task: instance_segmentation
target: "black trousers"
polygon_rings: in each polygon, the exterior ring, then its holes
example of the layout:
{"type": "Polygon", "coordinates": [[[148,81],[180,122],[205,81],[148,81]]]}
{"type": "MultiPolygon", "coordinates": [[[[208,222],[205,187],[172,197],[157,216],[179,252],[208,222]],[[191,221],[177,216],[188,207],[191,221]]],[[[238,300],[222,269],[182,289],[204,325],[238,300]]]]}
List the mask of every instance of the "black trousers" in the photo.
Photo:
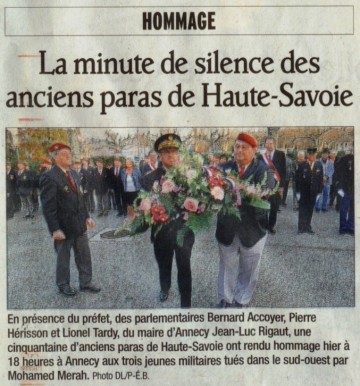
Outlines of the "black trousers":
{"type": "Polygon", "coordinates": [[[124,210],[127,211],[127,208],[130,206],[132,206],[137,197],[139,193],[139,191],[135,191],[133,192],[124,192],[123,197],[124,210]]]}
{"type": "Polygon", "coordinates": [[[311,222],[314,208],[316,200],[316,195],[309,197],[303,197],[301,196],[299,203],[299,211],[298,226],[298,230],[301,232],[312,229],[311,228],[311,222]]]}
{"type": "Polygon", "coordinates": [[[286,201],[288,193],[288,189],[290,180],[285,180],[284,182],[283,191],[283,195],[281,201],[281,202],[284,206],[286,203],[286,201]]]}
{"type": "Polygon", "coordinates": [[[193,231],[187,231],[184,237],[184,241],[182,246],[177,245],[176,241],[179,224],[176,224],[177,220],[165,226],[154,237],[154,252],[158,264],[159,270],[160,286],[162,291],[168,291],[171,286],[171,275],[174,252],[178,271],[178,286],[180,294],[182,308],[191,308],[192,277],[191,270],[191,261],[190,263],[192,249],[195,239],[193,231]]]}
{"type": "Polygon", "coordinates": [[[276,193],[272,196],[271,196],[269,200],[270,204],[270,208],[268,222],[268,228],[271,229],[275,227],[277,219],[277,213],[280,205],[281,199],[281,197],[279,193],[276,193]]]}
{"type": "Polygon", "coordinates": [[[115,197],[115,199],[117,210],[119,214],[123,214],[125,212],[124,210],[123,199],[123,195],[121,191],[117,189],[114,189],[115,197]]]}

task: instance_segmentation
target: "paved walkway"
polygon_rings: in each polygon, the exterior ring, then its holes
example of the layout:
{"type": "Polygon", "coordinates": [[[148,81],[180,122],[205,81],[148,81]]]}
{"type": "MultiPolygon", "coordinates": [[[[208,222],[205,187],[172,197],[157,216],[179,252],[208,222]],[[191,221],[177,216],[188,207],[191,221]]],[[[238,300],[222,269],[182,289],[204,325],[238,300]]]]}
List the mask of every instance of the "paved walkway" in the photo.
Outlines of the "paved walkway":
{"type": "MultiPolygon", "coordinates": [[[[34,223],[24,220],[17,212],[14,218],[7,221],[7,235],[8,309],[117,309],[170,308],[179,307],[179,297],[176,279],[177,270],[174,259],[173,274],[173,283],[169,299],[164,303],[158,303],[159,282],[157,266],[153,253],[149,232],[131,238],[97,241],[96,237],[90,240],[93,262],[94,280],[103,288],[99,294],[79,293],[75,298],[66,298],[58,294],[55,284],[55,255],[52,242],[41,214],[34,223]]],[[[348,235],[340,236],[338,232],[339,214],[334,210],[324,213],[314,213],[313,225],[316,235],[297,235],[297,213],[292,210],[290,190],[288,200],[288,207],[278,214],[277,235],[269,235],[262,260],[259,281],[251,306],[268,308],[303,307],[353,307],[355,303],[355,252],[354,237],[348,235]]],[[[197,236],[192,255],[193,289],[193,307],[204,308],[212,308],[217,304],[216,289],[218,266],[218,248],[214,238],[215,226],[197,236]]],[[[113,210],[107,218],[95,218],[97,225],[95,229],[88,234],[90,238],[107,228],[115,227],[120,221],[113,210]]],[[[72,285],[78,288],[77,271],[72,258],[72,285]]]]}

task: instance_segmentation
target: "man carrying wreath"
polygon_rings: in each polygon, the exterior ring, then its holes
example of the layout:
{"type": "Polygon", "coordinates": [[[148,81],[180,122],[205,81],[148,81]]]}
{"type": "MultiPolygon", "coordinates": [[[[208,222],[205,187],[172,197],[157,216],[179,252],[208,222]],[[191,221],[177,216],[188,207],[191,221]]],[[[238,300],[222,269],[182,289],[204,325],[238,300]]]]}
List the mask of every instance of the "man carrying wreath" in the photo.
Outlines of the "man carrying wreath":
{"type": "MultiPolygon", "coordinates": [[[[191,265],[190,261],[192,249],[195,240],[193,231],[187,229],[184,235],[182,246],[178,246],[177,237],[179,231],[183,230],[184,222],[181,216],[179,215],[173,219],[164,218],[164,224],[160,225],[152,225],[151,240],[154,246],[155,257],[159,267],[160,289],[159,301],[163,302],[168,299],[171,282],[171,275],[173,258],[174,252],[178,270],[178,284],[181,300],[181,308],[191,308],[191,302],[192,281],[191,270],[191,265]]],[[[166,175],[167,171],[177,166],[180,160],[179,153],[179,149],[181,145],[181,140],[179,136],[175,134],[166,134],[159,137],[154,144],[154,149],[159,155],[161,163],[160,167],[144,176],[143,185],[145,190],[150,192],[153,188],[154,184],[158,184],[162,178],[166,175]]],[[[161,216],[167,216],[159,212],[157,215],[161,221],[161,216]]],[[[167,187],[163,186],[163,190],[167,187]]]]}
{"type": "MultiPolygon", "coordinates": [[[[224,214],[219,214],[217,223],[216,236],[219,246],[220,259],[218,281],[218,299],[220,308],[237,307],[242,307],[250,302],[257,284],[261,258],[267,237],[267,210],[252,206],[243,199],[239,209],[241,219],[224,214]]],[[[256,158],[257,142],[254,137],[246,133],[239,133],[234,146],[234,161],[225,164],[222,168],[227,172],[231,171],[238,173],[239,179],[255,185],[261,184],[270,190],[274,188],[275,184],[273,172],[265,163],[256,158]]]]}

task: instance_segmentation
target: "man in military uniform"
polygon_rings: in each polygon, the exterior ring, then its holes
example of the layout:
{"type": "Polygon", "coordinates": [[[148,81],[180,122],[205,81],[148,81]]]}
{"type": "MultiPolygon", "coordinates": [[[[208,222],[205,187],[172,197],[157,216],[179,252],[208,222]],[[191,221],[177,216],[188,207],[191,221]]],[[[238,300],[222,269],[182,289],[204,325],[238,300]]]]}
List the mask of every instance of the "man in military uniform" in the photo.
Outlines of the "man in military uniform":
{"type": "Polygon", "coordinates": [[[296,180],[296,195],[299,202],[299,208],[298,231],[299,234],[303,233],[314,234],[311,225],[311,221],[316,200],[322,192],[323,184],[323,168],[321,162],[316,160],[316,148],[307,148],[308,160],[298,165],[295,178],[296,180]]]}
{"type": "Polygon", "coordinates": [[[80,181],[78,176],[74,171],[70,170],[72,160],[71,149],[68,145],[61,143],[53,143],[49,149],[49,153],[54,161],[55,165],[52,169],[42,175],[40,182],[41,198],[43,213],[51,235],[54,241],[54,246],[57,254],[56,275],[56,283],[61,294],[65,296],[72,296],[76,295],[76,291],[70,285],[70,252],[73,247],[74,250],[75,260],[79,273],[80,291],[100,292],[100,288],[92,283],[92,268],[91,257],[87,233],[87,227],[91,228],[95,226],[94,222],[90,217],[86,207],[83,195],[80,188],[80,181]]]}
{"type": "MultiPolygon", "coordinates": [[[[195,238],[193,232],[189,230],[185,234],[182,248],[176,243],[177,237],[177,232],[183,228],[183,219],[178,217],[163,225],[159,233],[153,225],[151,239],[154,245],[154,253],[158,264],[161,290],[159,299],[162,303],[167,300],[171,284],[171,275],[173,258],[174,252],[178,270],[178,284],[181,300],[181,308],[187,308],[191,307],[192,276],[191,273],[191,253],[195,238]]],[[[158,138],[154,145],[155,150],[159,155],[162,166],[144,176],[144,189],[150,192],[155,181],[159,182],[161,177],[165,175],[167,170],[177,166],[179,163],[179,150],[181,143],[180,137],[174,134],[165,134],[158,138]]]]}
{"type": "Polygon", "coordinates": [[[338,183],[337,187],[338,191],[338,194],[342,197],[340,209],[340,221],[339,234],[349,234],[354,235],[354,155],[350,152],[340,159],[338,166],[338,183]]]}
{"type": "MultiPolygon", "coordinates": [[[[218,299],[220,308],[241,307],[248,304],[251,300],[257,284],[261,257],[267,237],[267,210],[253,207],[243,201],[239,209],[241,220],[233,216],[223,215],[218,216],[216,232],[216,237],[219,244],[220,259],[218,281],[218,299]]],[[[275,185],[273,172],[266,164],[256,157],[257,143],[256,139],[247,133],[239,133],[234,146],[234,160],[224,165],[223,170],[232,170],[239,174],[240,178],[246,180],[255,185],[259,184],[266,180],[266,188],[273,189],[275,185]]]]}

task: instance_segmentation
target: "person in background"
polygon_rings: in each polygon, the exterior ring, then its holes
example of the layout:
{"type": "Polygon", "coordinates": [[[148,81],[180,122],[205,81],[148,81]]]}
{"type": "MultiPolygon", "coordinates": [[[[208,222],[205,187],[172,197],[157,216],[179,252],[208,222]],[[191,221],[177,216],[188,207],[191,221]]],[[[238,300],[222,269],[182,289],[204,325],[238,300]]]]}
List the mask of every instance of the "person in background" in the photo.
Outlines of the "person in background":
{"type": "Polygon", "coordinates": [[[122,168],[121,158],[118,156],[114,156],[113,163],[113,167],[110,169],[111,181],[112,188],[114,191],[115,200],[117,212],[117,217],[119,217],[125,214],[126,212],[124,209],[123,198],[124,192],[124,188],[121,177],[121,166],[122,168]]]}
{"type": "MultiPolygon", "coordinates": [[[[337,155],[337,151],[335,150],[331,150],[329,160],[331,164],[330,169],[334,170],[333,171],[332,177],[330,181],[329,182],[330,187],[329,208],[332,208],[334,204],[335,199],[337,199],[337,175],[336,171],[338,162],[337,155]]],[[[337,203],[336,206],[338,206],[337,203]]]]}
{"type": "Polygon", "coordinates": [[[299,209],[299,205],[296,194],[296,172],[300,164],[303,164],[301,163],[305,162],[305,151],[300,150],[297,154],[297,162],[295,163],[293,163],[292,180],[293,198],[293,210],[296,211],[299,209]]]}
{"type": "Polygon", "coordinates": [[[16,185],[17,184],[16,180],[17,178],[16,173],[11,167],[11,162],[6,162],[6,211],[7,219],[13,218],[14,217],[15,207],[16,185]]]}
{"type": "Polygon", "coordinates": [[[142,175],[145,175],[150,172],[155,170],[160,166],[160,162],[159,162],[157,153],[153,150],[149,152],[148,157],[148,162],[143,166],[143,170],[142,175]]]}
{"type": "Polygon", "coordinates": [[[283,193],[281,203],[283,207],[286,207],[286,201],[288,193],[288,190],[289,184],[292,179],[293,167],[293,162],[291,158],[285,153],[286,155],[285,161],[286,165],[286,172],[283,187],[283,193]]]}
{"type": "Polygon", "coordinates": [[[82,162],[82,172],[86,180],[86,187],[85,200],[87,208],[90,213],[93,213],[95,209],[94,190],[94,169],[89,163],[89,159],[83,157],[82,162]]]}
{"type": "Polygon", "coordinates": [[[346,234],[354,235],[354,225],[355,227],[354,218],[354,156],[351,150],[348,150],[345,155],[339,162],[338,167],[338,186],[337,184],[338,194],[341,198],[340,215],[340,221],[339,232],[341,235],[346,234]]]}
{"type": "Polygon", "coordinates": [[[124,209],[127,213],[128,210],[133,204],[138,195],[139,192],[142,187],[142,177],[139,169],[136,168],[134,162],[131,158],[127,158],[125,162],[125,167],[121,171],[121,178],[124,189],[124,209]]]}
{"type": "Polygon", "coordinates": [[[316,200],[322,191],[323,175],[323,168],[321,162],[316,159],[317,148],[307,148],[308,160],[298,165],[296,172],[296,195],[299,202],[298,233],[299,234],[306,233],[311,234],[315,233],[311,226],[311,221],[316,200]]]}
{"type": "Polygon", "coordinates": [[[109,211],[109,205],[108,192],[110,188],[111,184],[111,180],[109,170],[104,167],[104,163],[102,158],[98,158],[96,161],[96,168],[94,169],[93,176],[95,194],[96,194],[98,217],[107,216],[109,211]]]}
{"type": "Polygon", "coordinates": [[[228,162],[228,158],[226,154],[221,154],[220,156],[219,165],[220,167],[228,162]]]}
{"type": "Polygon", "coordinates": [[[110,184],[108,192],[108,204],[109,210],[114,209],[112,210],[117,210],[117,206],[115,198],[115,192],[113,184],[113,174],[112,176],[113,169],[113,165],[111,162],[107,162],[106,167],[106,168],[108,171],[110,180],[110,184]]]}
{"type": "Polygon", "coordinates": [[[19,161],[17,165],[18,169],[17,178],[17,191],[20,197],[22,210],[24,214],[24,219],[34,218],[34,209],[32,196],[33,188],[33,174],[28,170],[28,166],[27,162],[23,161],[19,161]]]}
{"type": "Polygon", "coordinates": [[[322,155],[319,161],[323,168],[323,186],[322,193],[317,199],[315,207],[316,212],[321,212],[319,211],[327,212],[328,208],[328,203],[330,187],[330,180],[334,172],[333,164],[329,161],[329,150],[325,147],[322,152],[322,155]]]}
{"type": "Polygon", "coordinates": [[[283,188],[286,175],[286,168],[285,153],[282,151],[276,149],[275,139],[271,137],[268,137],[265,142],[265,151],[261,156],[263,160],[268,167],[273,170],[275,179],[280,187],[278,191],[268,199],[271,206],[269,214],[268,223],[268,229],[270,234],[275,234],[276,232],[274,228],[276,224],[277,218],[277,213],[279,209],[283,192],[283,188]]]}
{"type": "Polygon", "coordinates": [[[56,281],[60,294],[69,297],[75,296],[77,292],[70,284],[70,257],[71,249],[73,249],[77,268],[79,272],[79,282],[81,291],[87,291],[97,293],[101,289],[92,282],[92,267],[91,256],[87,232],[87,228],[92,228],[96,225],[90,217],[85,204],[84,197],[80,189],[80,181],[76,172],[71,170],[72,156],[71,149],[68,145],[61,143],[53,143],[49,149],[49,153],[55,164],[53,168],[42,175],[40,182],[41,198],[43,213],[51,236],[54,242],[54,245],[57,256],[56,271],[56,281]]]}

